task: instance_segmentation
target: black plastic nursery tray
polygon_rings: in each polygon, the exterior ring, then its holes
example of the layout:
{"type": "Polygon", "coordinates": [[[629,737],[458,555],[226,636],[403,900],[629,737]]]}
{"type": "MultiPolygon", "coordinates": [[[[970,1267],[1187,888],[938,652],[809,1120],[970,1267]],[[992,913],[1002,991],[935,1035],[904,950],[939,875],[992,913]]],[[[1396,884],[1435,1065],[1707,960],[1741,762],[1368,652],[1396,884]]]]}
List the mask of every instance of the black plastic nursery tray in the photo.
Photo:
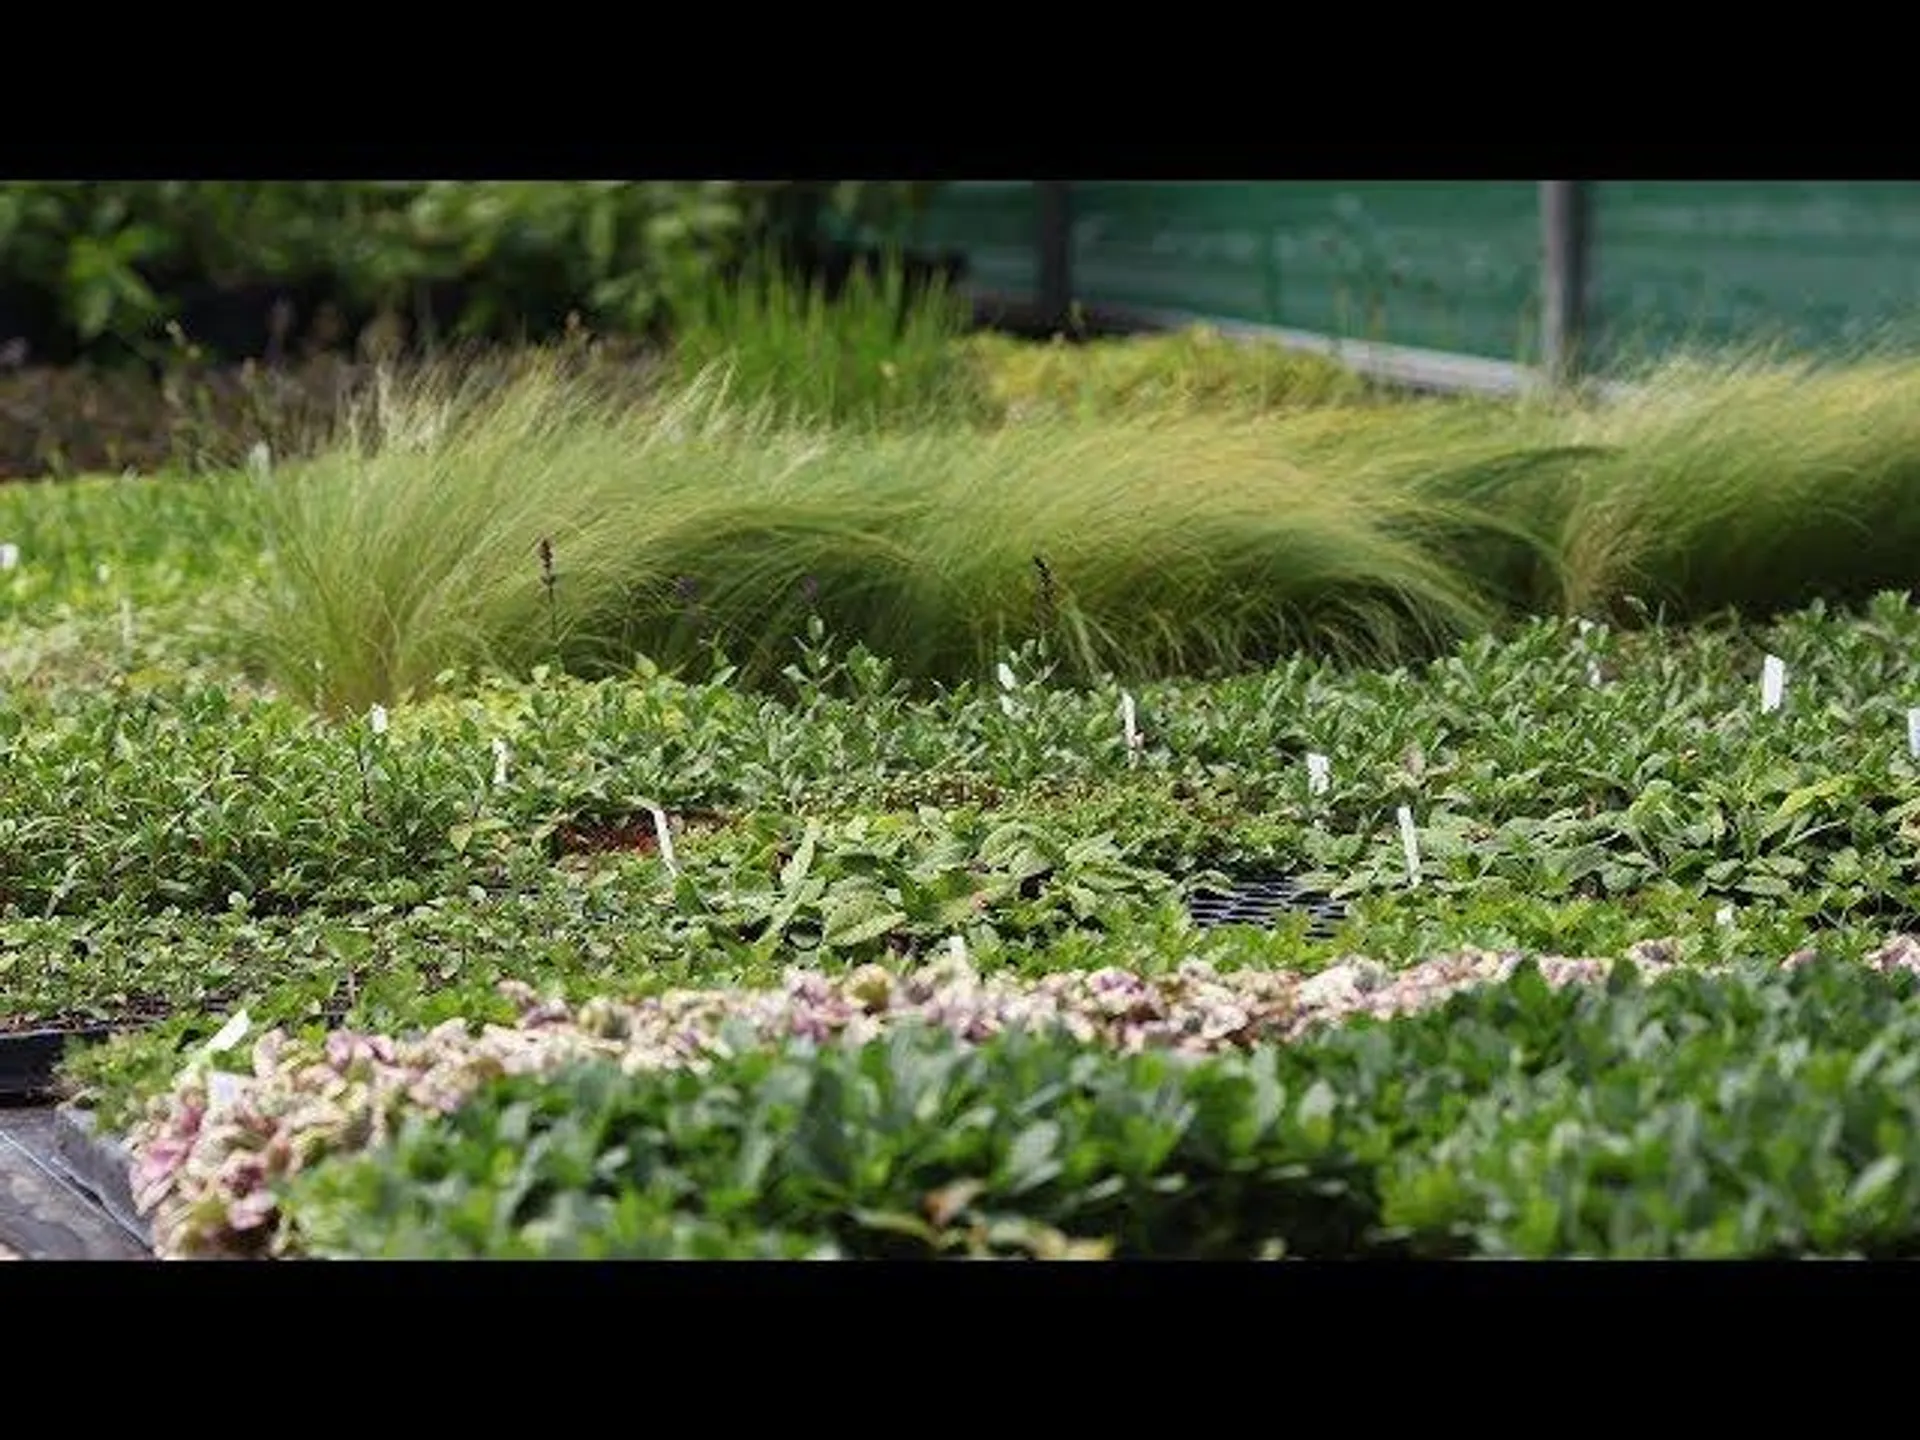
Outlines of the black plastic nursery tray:
{"type": "Polygon", "coordinates": [[[107,1038],[119,1028],[111,1025],[77,1025],[0,1033],[0,1100],[28,1098],[45,1094],[52,1086],[54,1075],[69,1043],[96,1041],[107,1038]]]}
{"type": "Polygon", "coordinates": [[[1307,935],[1315,939],[1331,939],[1347,914],[1347,904],[1303,885],[1296,877],[1282,874],[1235,877],[1227,891],[1198,890],[1189,897],[1188,910],[1196,924],[1204,928],[1235,923],[1269,928],[1285,915],[1303,913],[1308,917],[1307,935]]]}

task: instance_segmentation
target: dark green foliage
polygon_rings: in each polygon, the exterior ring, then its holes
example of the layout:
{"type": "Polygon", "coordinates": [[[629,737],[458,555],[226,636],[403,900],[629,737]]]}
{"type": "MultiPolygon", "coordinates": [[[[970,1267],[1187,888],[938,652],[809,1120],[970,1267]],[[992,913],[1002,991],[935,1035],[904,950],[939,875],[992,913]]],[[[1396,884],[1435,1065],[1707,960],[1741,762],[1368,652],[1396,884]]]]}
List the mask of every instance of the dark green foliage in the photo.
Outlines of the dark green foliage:
{"type": "Polygon", "coordinates": [[[14,183],[0,188],[0,294],[23,319],[40,321],[42,358],[61,360],[82,352],[161,355],[169,320],[233,359],[306,343],[351,342],[376,319],[393,335],[511,338],[555,333],[573,315],[595,328],[628,331],[656,325],[675,300],[718,277],[743,246],[774,239],[789,246],[836,215],[896,227],[927,188],[911,184],[690,181],[555,182],[551,181],[123,181],[14,183]]]}
{"type": "Polygon", "coordinates": [[[1550,988],[1533,969],[1416,1018],[1352,1026],[1295,1046],[1192,1061],[1161,1052],[1124,1056],[1022,1033],[970,1048],[943,1035],[909,1030],[862,1048],[798,1045],[725,1059],[708,1072],[622,1074],[606,1065],[493,1084],[452,1117],[414,1120],[389,1149],[326,1162],[293,1183],[285,1204],[303,1241],[321,1255],[480,1257],[547,1256],[1082,1254],[1176,1258],[1516,1255],[1523,1256],[1743,1257],[1920,1254],[1920,1011],[1911,977],[1820,965],[1795,974],[1682,975],[1650,985],[1550,988]]]}

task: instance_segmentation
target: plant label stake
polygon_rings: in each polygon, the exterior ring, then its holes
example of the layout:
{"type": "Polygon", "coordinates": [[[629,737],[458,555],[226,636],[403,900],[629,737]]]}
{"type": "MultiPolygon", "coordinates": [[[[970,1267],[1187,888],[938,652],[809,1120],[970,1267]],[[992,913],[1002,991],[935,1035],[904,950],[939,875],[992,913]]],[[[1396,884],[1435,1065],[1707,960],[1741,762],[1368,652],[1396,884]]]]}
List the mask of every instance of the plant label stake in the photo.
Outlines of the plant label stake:
{"type": "Polygon", "coordinates": [[[1761,710],[1763,714],[1773,712],[1779,708],[1783,700],[1785,680],[1785,662],[1779,657],[1769,654],[1764,658],[1761,686],[1761,710]]]}
{"type": "Polygon", "coordinates": [[[215,1034],[203,1044],[191,1063],[192,1068],[200,1069],[206,1079],[208,1111],[224,1110],[237,1099],[244,1085],[243,1077],[211,1068],[214,1058],[235,1048],[246,1035],[252,1024],[247,1010],[243,1009],[232,1014],[215,1034]]]}
{"type": "Polygon", "coordinates": [[[1010,666],[1003,661],[997,665],[997,678],[1004,693],[1000,697],[1000,705],[1004,714],[1010,718],[1014,716],[1016,707],[1010,693],[1016,688],[1017,680],[1010,666]]]}
{"type": "Polygon", "coordinates": [[[243,1039],[251,1025],[250,1017],[244,1008],[233,1014],[204,1046],[204,1053],[210,1056],[231,1050],[243,1039]]]}
{"type": "Polygon", "coordinates": [[[258,441],[251,447],[248,457],[248,467],[255,480],[264,481],[270,477],[272,466],[271,449],[265,441],[258,441]]]}
{"type": "Polygon", "coordinates": [[[658,806],[648,806],[662,859],[671,873],[677,875],[679,871],[666,816],[658,806]]]}
{"type": "Polygon", "coordinates": [[[369,715],[369,723],[373,734],[377,736],[385,735],[388,725],[388,713],[384,706],[376,703],[371,708],[369,715]]]}
{"type": "Polygon", "coordinates": [[[1576,620],[1579,640],[1578,648],[1586,658],[1586,674],[1589,685],[1598,688],[1604,682],[1598,658],[1592,654],[1590,647],[1590,637],[1597,628],[1593,622],[1583,617],[1576,620]]]}
{"type": "Polygon", "coordinates": [[[506,786],[508,773],[509,748],[505,739],[495,738],[492,742],[492,750],[494,761],[493,783],[496,788],[506,786]]]}
{"type": "Polygon", "coordinates": [[[949,937],[949,945],[950,954],[955,964],[963,966],[967,964],[967,951],[964,941],[960,935],[956,934],[949,937]]]}
{"type": "Polygon", "coordinates": [[[17,568],[20,558],[20,551],[18,545],[11,542],[0,543],[0,571],[9,571],[17,568]]]}
{"type": "Polygon", "coordinates": [[[1716,912],[1715,919],[1717,925],[1723,927],[1731,927],[1735,919],[1735,910],[1731,904],[1720,907],[1716,912]]]}
{"type": "Polygon", "coordinates": [[[1122,692],[1121,711],[1124,737],[1130,763],[1136,761],[1143,742],[1138,730],[1135,703],[1130,693],[1122,692]]]}
{"type": "Polygon", "coordinates": [[[1316,796],[1326,794],[1330,786],[1330,761],[1328,756],[1315,752],[1309,752],[1305,757],[1308,781],[1308,794],[1316,796]]]}
{"type": "Polygon", "coordinates": [[[1910,708],[1907,713],[1907,724],[1910,755],[1920,760],[1920,708],[1910,708]]]}
{"type": "Polygon", "coordinates": [[[1416,831],[1410,807],[1403,805],[1398,808],[1398,820],[1410,885],[1418,886],[1421,880],[1420,861],[1416,831]]]}

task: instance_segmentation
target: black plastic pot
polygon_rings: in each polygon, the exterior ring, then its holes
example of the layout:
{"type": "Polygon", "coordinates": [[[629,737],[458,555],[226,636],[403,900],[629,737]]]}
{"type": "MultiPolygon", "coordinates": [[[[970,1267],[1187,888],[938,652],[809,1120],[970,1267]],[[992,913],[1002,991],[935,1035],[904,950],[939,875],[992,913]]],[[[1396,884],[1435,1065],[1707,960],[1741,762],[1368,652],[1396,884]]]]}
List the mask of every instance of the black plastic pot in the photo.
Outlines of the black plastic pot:
{"type": "Polygon", "coordinates": [[[99,1025],[49,1028],[0,1035],[0,1099],[18,1099],[44,1095],[52,1088],[55,1073],[69,1042],[102,1040],[113,1033],[113,1026],[99,1025]]]}

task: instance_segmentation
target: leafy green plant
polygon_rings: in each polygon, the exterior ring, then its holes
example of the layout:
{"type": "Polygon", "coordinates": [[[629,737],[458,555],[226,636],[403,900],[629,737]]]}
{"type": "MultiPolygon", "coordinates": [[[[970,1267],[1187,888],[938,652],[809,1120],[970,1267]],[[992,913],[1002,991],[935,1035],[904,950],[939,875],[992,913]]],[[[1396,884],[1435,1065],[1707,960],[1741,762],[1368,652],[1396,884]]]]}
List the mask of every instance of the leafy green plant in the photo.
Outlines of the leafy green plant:
{"type": "MultiPolygon", "coordinates": [[[[338,323],[348,315],[430,339],[436,319],[444,319],[455,336],[507,339],[557,333],[571,314],[608,330],[643,331],[659,324],[670,299],[725,266],[745,248],[841,217],[896,223],[923,198],[923,187],[882,183],[679,181],[580,181],[284,182],[139,181],[133,182],[18,182],[0,186],[0,246],[7,284],[17,293],[51,300],[62,324],[60,351],[164,353],[163,322],[179,318],[190,295],[208,289],[238,293],[258,284],[324,292],[338,323]]],[[[316,314],[300,322],[315,339],[316,314]]]]}
{"type": "Polygon", "coordinates": [[[1100,1053],[1048,1035],[1008,1034],[977,1046],[907,1030],[873,1045],[748,1049],[705,1070],[623,1073],[608,1065],[493,1083],[452,1116],[414,1115],[387,1148],[327,1160],[294,1179],[280,1198],[298,1245],[319,1256],[497,1257],[805,1253],[852,1257],[978,1255],[1326,1258],[1394,1254],[1666,1257],[1911,1254],[1920,1235],[1919,1137],[1910,1102],[1913,980],[1827,965],[1789,974],[1748,974],[1551,989],[1535,970],[1386,1025],[1358,1024],[1286,1047],[1206,1059],[1100,1053]]]}
{"type": "MultiPolygon", "coordinates": [[[[1274,1157],[1246,1155],[1240,1191],[1284,1155],[1330,1148],[1324,1089],[1290,1096],[1267,1059],[1252,1087],[1228,1069],[1188,1068],[1157,1054],[1115,1061],[1020,1037],[971,1050],[906,1031],[892,1041],[858,1050],[751,1052],[727,1067],[730,1083],[680,1072],[628,1081],[602,1070],[582,1070],[541,1087],[505,1084],[443,1126],[408,1125],[393,1158],[322,1165],[297,1182],[289,1205],[300,1241],[315,1254],[500,1255],[745,1254],[768,1236],[830,1256],[1102,1256],[1117,1253],[1234,1254],[1245,1242],[1210,1213],[1204,1182],[1152,1183],[1244,1119],[1274,1157]],[[526,1161],[501,1192],[475,1168],[504,1143],[526,1161]],[[645,1132],[680,1137],[680,1145],[648,1146],[645,1132]]],[[[1365,1214],[1334,1177],[1342,1167],[1336,1154],[1316,1177],[1325,1195],[1283,1200],[1244,1220],[1274,1239],[1290,1231],[1308,1254],[1365,1214]]]]}
{"type": "Polygon", "coordinates": [[[936,279],[928,290],[909,294],[904,264],[895,254],[876,273],[856,267],[842,289],[829,299],[824,280],[802,281],[775,256],[763,254],[739,274],[707,284],[675,305],[673,360],[684,383],[718,366],[729,374],[731,391],[746,403],[770,406],[785,420],[839,425],[890,426],[948,423],[972,419],[983,406],[973,372],[955,343],[970,324],[969,306],[936,279]]]}

